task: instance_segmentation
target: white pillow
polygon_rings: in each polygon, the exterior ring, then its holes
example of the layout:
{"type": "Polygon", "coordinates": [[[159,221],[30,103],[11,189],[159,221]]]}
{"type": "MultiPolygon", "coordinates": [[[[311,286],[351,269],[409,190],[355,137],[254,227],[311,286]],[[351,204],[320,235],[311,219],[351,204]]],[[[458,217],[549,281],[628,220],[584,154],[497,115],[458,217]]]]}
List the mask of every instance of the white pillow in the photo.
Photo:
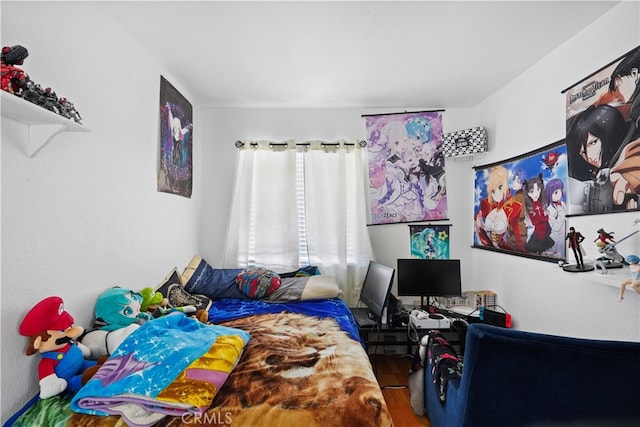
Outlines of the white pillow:
{"type": "Polygon", "coordinates": [[[314,276],[310,276],[308,281],[301,295],[300,299],[303,300],[329,298],[334,298],[339,297],[342,293],[335,278],[335,277],[327,275],[316,275],[314,276]]]}

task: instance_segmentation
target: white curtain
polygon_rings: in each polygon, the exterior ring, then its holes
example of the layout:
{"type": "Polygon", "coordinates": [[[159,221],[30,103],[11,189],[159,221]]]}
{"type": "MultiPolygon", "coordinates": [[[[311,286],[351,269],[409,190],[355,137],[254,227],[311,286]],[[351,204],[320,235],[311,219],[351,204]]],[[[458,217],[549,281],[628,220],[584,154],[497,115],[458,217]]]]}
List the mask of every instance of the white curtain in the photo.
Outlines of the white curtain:
{"type": "Polygon", "coordinates": [[[244,141],[244,149],[240,149],[224,262],[226,267],[264,266],[280,272],[293,270],[306,265],[317,265],[324,274],[335,276],[343,292],[343,298],[349,305],[356,305],[368,263],[373,258],[367,227],[367,173],[366,150],[359,147],[357,143],[311,141],[297,146],[290,140],[286,144],[263,141],[244,141]]]}

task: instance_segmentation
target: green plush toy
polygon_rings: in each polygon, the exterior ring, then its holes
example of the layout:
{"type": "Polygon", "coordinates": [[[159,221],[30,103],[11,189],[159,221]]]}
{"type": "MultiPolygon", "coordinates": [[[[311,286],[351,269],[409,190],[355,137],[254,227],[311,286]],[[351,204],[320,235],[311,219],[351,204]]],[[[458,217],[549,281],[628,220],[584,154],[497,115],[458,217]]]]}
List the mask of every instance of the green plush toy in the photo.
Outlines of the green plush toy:
{"type": "Polygon", "coordinates": [[[140,294],[144,297],[141,306],[142,311],[149,313],[155,318],[175,312],[181,312],[188,316],[194,316],[203,323],[207,323],[208,317],[208,312],[205,310],[198,310],[194,305],[189,305],[178,307],[171,306],[167,298],[166,298],[158,291],[156,291],[149,287],[141,289],[140,294]]]}

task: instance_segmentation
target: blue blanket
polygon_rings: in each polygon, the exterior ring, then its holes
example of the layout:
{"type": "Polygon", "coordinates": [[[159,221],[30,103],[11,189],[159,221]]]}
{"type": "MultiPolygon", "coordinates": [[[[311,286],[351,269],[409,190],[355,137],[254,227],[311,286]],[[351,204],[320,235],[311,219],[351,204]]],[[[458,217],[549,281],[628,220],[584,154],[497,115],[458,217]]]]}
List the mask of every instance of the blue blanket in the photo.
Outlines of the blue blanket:
{"type": "Polygon", "coordinates": [[[242,330],[221,326],[205,325],[179,312],[147,322],[129,335],[89,382],[75,395],[71,403],[72,411],[96,415],[118,414],[123,416],[129,426],[146,426],[154,424],[167,415],[202,414],[210,405],[217,392],[237,363],[249,339],[249,334],[242,330]]]}
{"type": "Polygon", "coordinates": [[[332,318],[336,320],[342,329],[353,339],[357,341],[361,341],[355,321],[348,306],[339,298],[315,300],[310,300],[280,303],[273,303],[262,300],[251,300],[223,299],[215,301],[209,311],[209,321],[213,323],[220,323],[226,321],[258,314],[288,312],[304,314],[324,318],[332,318]]]}

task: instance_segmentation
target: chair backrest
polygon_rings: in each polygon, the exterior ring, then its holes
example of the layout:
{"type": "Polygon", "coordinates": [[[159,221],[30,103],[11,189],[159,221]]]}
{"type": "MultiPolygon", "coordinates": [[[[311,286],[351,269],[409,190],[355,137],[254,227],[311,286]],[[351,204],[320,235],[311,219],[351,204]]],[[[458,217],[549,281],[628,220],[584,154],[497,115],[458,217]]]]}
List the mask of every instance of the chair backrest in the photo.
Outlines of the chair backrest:
{"type": "Polygon", "coordinates": [[[460,388],[467,389],[466,406],[463,425],[506,425],[513,426],[546,425],[550,422],[575,423],[585,423],[589,425],[611,425],[614,421],[624,425],[632,421],[640,421],[640,412],[637,406],[640,401],[640,343],[583,339],[555,336],[508,329],[482,324],[473,324],[468,327],[463,371],[460,388]],[[607,424],[597,424],[601,421],[607,424]]]}

